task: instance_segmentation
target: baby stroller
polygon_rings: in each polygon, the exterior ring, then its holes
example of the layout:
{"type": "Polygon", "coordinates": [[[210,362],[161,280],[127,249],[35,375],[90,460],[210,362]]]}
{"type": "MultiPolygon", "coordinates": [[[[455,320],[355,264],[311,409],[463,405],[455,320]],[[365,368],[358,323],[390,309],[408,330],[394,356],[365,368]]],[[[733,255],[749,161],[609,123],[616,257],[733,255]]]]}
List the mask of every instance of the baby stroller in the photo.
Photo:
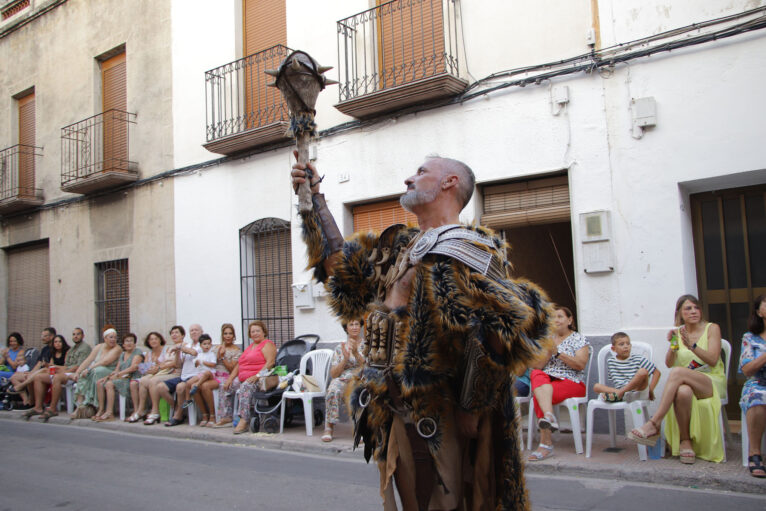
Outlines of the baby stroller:
{"type": "MultiPolygon", "coordinates": [[[[0,409],[8,410],[12,410],[18,405],[22,398],[16,392],[10,392],[11,383],[9,378],[0,378],[0,409]]],[[[26,361],[26,365],[31,369],[36,365],[41,353],[37,348],[31,347],[24,350],[24,357],[26,361]]]]}
{"type": "MultiPolygon", "coordinates": [[[[263,392],[254,393],[254,413],[251,418],[249,428],[253,434],[261,429],[268,433],[275,433],[279,431],[279,410],[283,394],[291,385],[293,376],[298,373],[301,359],[303,355],[315,349],[319,336],[315,334],[305,334],[285,343],[279,348],[275,362],[275,366],[286,366],[288,375],[287,386],[279,387],[263,392]]],[[[303,416],[301,404],[294,401],[288,401],[288,408],[285,415],[285,424],[291,424],[295,415],[303,416]]],[[[322,423],[324,417],[322,412],[318,409],[314,414],[314,421],[317,426],[322,423]]]]}

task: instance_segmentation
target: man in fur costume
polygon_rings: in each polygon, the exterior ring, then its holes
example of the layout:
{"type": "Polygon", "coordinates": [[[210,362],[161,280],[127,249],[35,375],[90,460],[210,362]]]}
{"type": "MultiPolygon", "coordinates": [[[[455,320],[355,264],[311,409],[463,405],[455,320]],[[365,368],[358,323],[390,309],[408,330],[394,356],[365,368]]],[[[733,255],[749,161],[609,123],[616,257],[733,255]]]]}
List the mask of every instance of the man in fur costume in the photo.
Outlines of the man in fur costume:
{"type": "Polygon", "coordinates": [[[365,366],[350,386],[348,397],[355,424],[356,441],[363,440],[367,461],[373,453],[379,468],[384,510],[395,509],[394,482],[405,510],[500,509],[522,510],[530,507],[523,477],[510,374],[514,369],[529,363],[547,344],[550,307],[543,292],[531,282],[511,279],[505,243],[487,228],[459,225],[459,213],[469,201],[474,187],[474,174],[464,163],[447,158],[429,157],[405,183],[407,187],[400,204],[417,216],[419,229],[395,224],[380,234],[358,233],[344,241],[326,206],[314,165],[293,165],[293,186],[310,179],[314,209],[302,214],[302,232],[315,278],[327,286],[331,309],[343,320],[366,316],[365,366]]]}

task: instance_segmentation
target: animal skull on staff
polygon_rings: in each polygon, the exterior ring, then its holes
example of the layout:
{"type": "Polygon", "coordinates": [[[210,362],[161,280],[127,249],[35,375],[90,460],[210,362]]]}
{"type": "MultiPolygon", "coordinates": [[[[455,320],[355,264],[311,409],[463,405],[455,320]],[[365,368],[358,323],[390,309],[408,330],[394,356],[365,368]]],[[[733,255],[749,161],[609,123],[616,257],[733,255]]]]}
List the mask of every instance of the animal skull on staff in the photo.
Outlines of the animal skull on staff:
{"type": "MultiPolygon", "coordinates": [[[[302,51],[296,50],[286,57],[277,70],[265,70],[267,74],[276,78],[275,82],[268,84],[279,89],[286,101],[290,112],[290,126],[286,135],[295,137],[298,154],[298,163],[305,165],[308,161],[309,142],[312,136],[316,135],[315,111],[314,107],[319,93],[327,85],[339,82],[327,78],[322,74],[333,68],[329,66],[321,66],[309,55],[302,51]]],[[[310,184],[312,177],[309,170],[305,182],[298,187],[299,211],[310,211],[312,207],[310,184]]]]}

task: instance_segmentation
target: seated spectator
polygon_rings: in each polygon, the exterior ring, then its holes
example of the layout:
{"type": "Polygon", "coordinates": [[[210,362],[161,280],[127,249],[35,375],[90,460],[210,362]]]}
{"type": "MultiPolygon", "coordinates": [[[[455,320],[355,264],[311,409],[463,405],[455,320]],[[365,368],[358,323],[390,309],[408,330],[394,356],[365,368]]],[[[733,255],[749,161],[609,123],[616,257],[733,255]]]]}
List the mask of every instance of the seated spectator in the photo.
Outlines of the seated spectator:
{"type": "Polygon", "coordinates": [[[133,414],[126,420],[132,424],[146,418],[146,406],[149,395],[149,387],[153,386],[158,381],[171,378],[171,374],[175,363],[173,357],[168,354],[165,348],[166,342],[162,335],[158,332],[152,331],[145,337],[144,344],[148,349],[144,356],[143,362],[139,364],[139,395],[138,403],[134,402],[134,409],[133,414]]]}
{"type": "Polygon", "coordinates": [[[538,419],[538,427],[540,431],[540,443],[537,449],[528,457],[528,461],[540,461],[553,455],[552,433],[559,428],[552,406],[572,397],[584,397],[586,393],[585,382],[586,377],[585,372],[589,357],[589,344],[584,336],[574,330],[573,313],[566,307],[556,305],[553,320],[553,346],[546,359],[531,371],[531,386],[534,398],[534,409],[538,419]]]}
{"type": "Polygon", "coordinates": [[[239,422],[234,430],[234,434],[242,434],[248,430],[253,404],[253,394],[257,391],[256,386],[259,372],[264,368],[269,369],[273,367],[276,359],[277,349],[273,342],[267,339],[268,331],[266,324],[262,321],[254,321],[249,324],[248,334],[252,342],[242,353],[235,367],[224,384],[223,409],[228,410],[231,406],[235,394],[239,389],[239,422]]]}
{"type": "Polygon", "coordinates": [[[721,358],[721,333],[719,325],[703,320],[700,301],[692,295],[683,295],[677,301],[675,311],[675,323],[679,328],[668,332],[669,347],[666,354],[665,363],[671,370],[656,412],[643,426],[634,429],[628,434],[629,438],[643,445],[653,446],[659,437],[661,421],[665,418],[665,437],[674,456],[678,456],[682,463],[693,464],[697,457],[710,461],[719,462],[723,460],[723,448],[719,426],[720,396],[726,392],[725,372],[721,358]]]}
{"type": "MultiPolygon", "coordinates": [[[[46,378],[46,373],[49,380],[55,373],[57,367],[63,367],[65,362],[66,354],[69,349],[69,346],[64,337],[59,334],[55,335],[51,344],[51,358],[49,367],[47,371],[39,372],[31,377],[33,383],[36,378],[46,378]]],[[[33,392],[34,398],[34,406],[22,416],[28,420],[31,416],[43,414],[43,403],[46,393],[41,393],[33,392]]]]}
{"type": "Polygon", "coordinates": [[[223,400],[219,403],[220,411],[220,417],[214,417],[215,409],[213,391],[221,388],[237,365],[238,360],[242,352],[240,348],[234,344],[236,337],[234,327],[231,323],[224,323],[221,328],[221,344],[217,349],[217,362],[213,380],[209,380],[199,386],[199,393],[195,394],[195,399],[200,409],[212,410],[210,420],[206,426],[219,428],[227,427],[232,423],[233,411],[233,400],[228,401],[228,408],[224,408],[223,400]]]}
{"type": "Polygon", "coordinates": [[[150,393],[154,402],[157,398],[164,399],[169,403],[173,403],[173,393],[176,393],[177,404],[174,415],[165,425],[167,427],[179,425],[182,421],[185,408],[181,405],[189,399],[190,386],[187,382],[198,373],[194,363],[196,357],[201,350],[199,341],[202,334],[202,326],[193,323],[190,327],[190,335],[191,339],[175,345],[169,349],[175,354],[176,366],[181,368],[180,375],[175,378],[167,380],[156,385],[150,393]]]}
{"type": "MultiPolygon", "coordinates": [[[[26,387],[34,382],[34,377],[40,374],[47,374],[51,358],[51,349],[50,345],[56,333],[55,327],[46,327],[41,334],[41,340],[43,347],[40,351],[40,355],[36,364],[31,369],[23,367],[11,376],[10,381],[12,385],[8,392],[15,394],[20,394],[22,401],[21,409],[26,409],[31,407],[34,401],[34,397],[27,391],[26,387]]],[[[34,386],[30,390],[34,393],[34,386]]]]}
{"type": "Polygon", "coordinates": [[[761,453],[761,440],[766,428],[766,326],[764,322],[766,315],[766,293],[756,297],[749,323],[749,331],[743,335],[739,369],[748,378],[743,387],[740,403],[740,407],[745,415],[748,434],[748,468],[751,476],[759,478],[766,478],[766,469],[763,464],[763,453],[761,453]]]}
{"type": "Polygon", "coordinates": [[[84,337],[83,330],[78,327],[73,329],[72,336],[73,346],[67,351],[63,364],[55,364],[54,374],[46,373],[38,373],[34,378],[35,410],[42,410],[43,398],[46,394],[49,386],[51,390],[51,399],[50,406],[42,413],[40,419],[45,423],[53,416],[58,415],[57,406],[60,399],[63,386],[74,379],[75,373],[80,364],[87,358],[91,351],[91,346],[83,341],[84,337]]]}
{"type": "Polygon", "coordinates": [[[26,363],[24,356],[23,338],[19,332],[13,332],[7,336],[6,347],[0,353],[0,362],[5,366],[6,370],[0,371],[0,377],[8,379],[18,370],[23,370],[26,363]]]}
{"type": "Polygon", "coordinates": [[[599,383],[594,384],[594,391],[600,394],[600,398],[607,402],[617,402],[624,400],[626,392],[635,392],[649,389],[649,399],[654,400],[654,390],[660,378],[661,373],[652,362],[639,355],[631,353],[631,344],[629,336],[623,332],[616,332],[611,338],[612,350],[615,355],[607,360],[608,377],[614,385],[614,387],[599,383]]]}
{"type": "Polygon", "coordinates": [[[75,397],[77,408],[72,416],[72,419],[92,418],[98,404],[96,385],[97,381],[111,373],[115,368],[122,349],[117,342],[117,333],[113,326],[106,325],[102,334],[104,342],[95,347],[88,356],[77,369],[74,380],[77,384],[75,392],[75,397]]]}
{"type": "Polygon", "coordinates": [[[531,370],[530,368],[526,368],[523,373],[515,378],[514,383],[514,388],[516,392],[516,396],[521,397],[525,397],[529,396],[531,381],[530,383],[531,370]]]}
{"type": "MultiPolygon", "coordinates": [[[[152,425],[158,423],[160,419],[159,409],[160,399],[159,391],[158,387],[166,381],[174,380],[180,376],[181,372],[181,367],[179,361],[176,356],[177,352],[177,347],[184,342],[185,330],[182,325],[175,325],[170,329],[169,333],[172,344],[165,347],[160,365],[156,374],[142,377],[140,381],[140,400],[145,388],[148,393],[151,400],[151,410],[144,421],[144,425],[152,425]]],[[[145,410],[141,407],[141,414],[145,410]]]]}
{"type": "MultiPolygon", "coordinates": [[[[196,375],[191,377],[186,383],[189,389],[189,398],[183,404],[183,408],[187,408],[195,401],[191,398],[198,392],[198,386],[208,381],[214,381],[213,373],[217,360],[217,351],[212,349],[212,338],[207,334],[202,334],[199,339],[200,345],[200,350],[194,360],[194,366],[196,370],[196,375]]],[[[203,402],[202,414],[204,423],[209,422],[211,411],[214,416],[215,411],[214,408],[208,412],[203,402]]]]}
{"type": "Polygon", "coordinates": [[[126,399],[129,393],[134,407],[138,402],[138,379],[140,375],[138,367],[143,360],[143,354],[137,347],[137,339],[135,334],[129,333],[123,337],[122,346],[123,350],[118,359],[117,366],[113,372],[97,382],[97,389],[99,409],[93,419],[99,422],[114,421],[114,407],[115,389],[126,399]]]}
{"type": "Polygon", "coordinates": [[[325,401],[325,429],[322,438],[322,442],[329,442],[333,440],[334,425],[340,422],[340,408],[348,381],[355,375],[365,359],[362,353],[362,324],[360,319],[349,320],[344,329],[347,334],[347,340],[336,347],[331,361],[330,370],[331,381],[328,386],[325,401]]]}

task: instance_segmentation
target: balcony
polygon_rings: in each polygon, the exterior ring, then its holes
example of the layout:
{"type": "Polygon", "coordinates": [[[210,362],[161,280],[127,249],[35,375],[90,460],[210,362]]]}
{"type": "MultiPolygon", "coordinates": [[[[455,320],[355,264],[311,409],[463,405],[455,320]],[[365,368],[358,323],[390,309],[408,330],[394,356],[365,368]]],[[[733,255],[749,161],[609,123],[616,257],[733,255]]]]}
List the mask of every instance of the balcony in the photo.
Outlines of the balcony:
{"type": "Polygon", "coordinates": [[[289,124],[289,111],[278,89],[265,86],[274,79],[264,72],[268,69],[276,69],[291,50],[283,45],[277,45],[267,49],[211,70],[205,73],[206,101],[206,142],[203,146],[211,152],[228,155],[258,146],[276,142],[287,139],[285,133],[289,124]]]}
{"type": "Polygon", "coordinates": [[[463,41],[456,11],[458,0],[394,0],[337,22],[339,58],[339,102],[335,107],[343,113],[359,119],[459,94],[469,84],[460,75],[458,49],[463,41]]]}
{"type": "Polygon", "coordinates": [[[130,127],[135,124],[136,114],[114,109],[109,110],[63,128],[61,137],[62,145],[61,189],[66,192],[86,194],[109,189],[137,180],[136,163],[129,161],[129,141],[130,127]]]}
{"type": "Polygon", "coordinates": [[[40,148],[21,144],[12,146],[0,151],[0,214],[4,215],[36,207],[43,203],[42,190],[34,188],[35,180],[35,160],[39,155],[40,148]]]}

